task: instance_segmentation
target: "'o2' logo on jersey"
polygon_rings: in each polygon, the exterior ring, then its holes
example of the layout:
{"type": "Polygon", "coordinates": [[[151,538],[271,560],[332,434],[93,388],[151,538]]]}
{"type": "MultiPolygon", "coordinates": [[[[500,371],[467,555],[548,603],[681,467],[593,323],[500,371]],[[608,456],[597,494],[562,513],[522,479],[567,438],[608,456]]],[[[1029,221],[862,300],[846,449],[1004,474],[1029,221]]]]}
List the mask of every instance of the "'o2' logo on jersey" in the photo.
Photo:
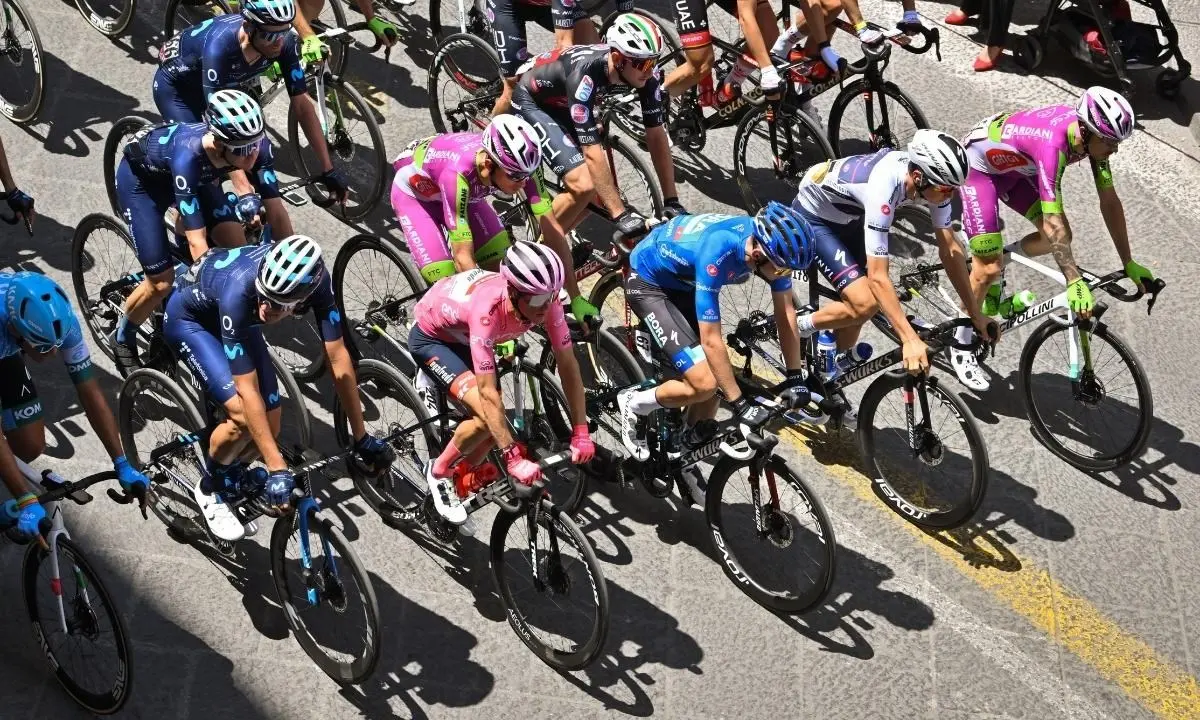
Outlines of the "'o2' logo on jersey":
{"type": "Polygon", "coordinates": [[[577,89],[574,96],[579,102],[587,102],[591,97],[594,90],[594,82],[591,77],[585,75],[577,89]]]}

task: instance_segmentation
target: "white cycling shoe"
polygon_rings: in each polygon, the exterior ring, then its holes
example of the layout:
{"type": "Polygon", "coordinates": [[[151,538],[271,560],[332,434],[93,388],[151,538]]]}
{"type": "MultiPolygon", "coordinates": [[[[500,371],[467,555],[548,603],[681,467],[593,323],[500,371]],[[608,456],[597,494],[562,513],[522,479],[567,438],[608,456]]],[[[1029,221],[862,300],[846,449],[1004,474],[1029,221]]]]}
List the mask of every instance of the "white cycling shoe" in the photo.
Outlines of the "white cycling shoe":
{"type": "Polygon", "coordinates": [[[951,364],[960,382],[969,389],[979,392],[987,391],[990,387],[990,382],[985,373],[978,363],[976,355],[972,352],[965,350],[950,348],[950,354],[951,364]]]}
{"type": "Polygon", "coordinates": [[[425,476],[428,486],[428,490],[438,513],[448,522],[457,526],[463,525],[468,520],[468,512],[458,496],[452,478],[438,478],[433,475],[432,469],[433,461],[429,459],[425,465],[425,476]]]}
{"type": "Polygon", "coordinates": [[[638,438],[637,429],[639,417],[630,406],[630,402],[636,390],[631,388],[620,393],[617,398],[618,407],[621,417],[621,429],[622,441],[625,448],[635,460],[643,462],[649,459],[649,450],[644,438],[638,438]]]}
{"type": "Polygon", "coordinates": [[[192,487],[193,497],[210,531],[216,538],[229,542],[234,542],[243,538],[246,533],[246,529],[238,519],[230,507],[216,494],[209,495],[203,492],[199,483],[192,487]]]}

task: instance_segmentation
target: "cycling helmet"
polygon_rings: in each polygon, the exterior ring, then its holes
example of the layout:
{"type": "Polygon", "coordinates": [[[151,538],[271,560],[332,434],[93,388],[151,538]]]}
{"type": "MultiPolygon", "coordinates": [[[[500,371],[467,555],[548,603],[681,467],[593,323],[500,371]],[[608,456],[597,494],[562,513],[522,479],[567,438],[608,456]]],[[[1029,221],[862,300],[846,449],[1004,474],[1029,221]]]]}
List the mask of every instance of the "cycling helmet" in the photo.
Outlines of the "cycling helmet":
{"type": "Polygon", "coordinates": [[[656,23],[637,13],[622,13],[605,34],[605,42],[626,57],[638,59],[657,58],[661,55],[663,43],[660,31],[656,23]]]}
{"type": "Polygon", "coordinates": [[[256,25],[283,25],[292,23],[296,15],[296,8],[294,0],[243,0],[241,14],[246,20],[256,25]]]}
{"type": "Polygon", "coordinates": [[[960,186],[965,183],[969,168],[968,160],[962,144],[954,138],[942,132],[929,129],[918,129],[908,144],[907,152],[910,164],[920,170],[927,181],[934,184],[950,186],[960,186]]]}
{"type": "Polygon", "coordinates": [[[262,259],[256,279],[256,286],[259,296],[285,306],[295,304],[307,298],[323,280],[326,272],[320,247],[312,238],[302,235],[293,235],[276,242],[262,259]]]}
{"type": "Polygon", "coordinates": [[[565,273],[562,261],[554,251],[545,245],[517,240],[511,245],[500,265],[500,274],[507,280],[509,287],[521,293],[532,295],[557,294],[563,286],[565,273]]]}
{"type": "Polygon", "coordinates": [[[1085,91],[1077,106],[1077,118],[1087,129],[1103,138],[1118,142],[1125,140],[1133,133],[1135,121],[1133,109],[1127,99],[1118,92],[1102,86],[1092,86],[1085,91]]]}
{"type": "Polygon", "coordinates": [[[797,211],[776,201],[770,201],[757,214],[754,219],[754,236],[768,257],[776,267],[794,270],[806,270],[813,260],[814,246],[811,229],[808,223],[797,211]]]}
{"type": "Polygon", "coordinates": [[[205,120],[209,128],[218,139],[225,143],[237,146],[248,145],[261,139],[264,134],[264,121],[260,106],[254,99],[243,91],[231,89],[219,89],[209,95],[208,104],[205,114],[205,120]]]}
{"type": "Polygon", "coordinates": [[[13,276],[7,289],[5,301],[9,321],[19,336],[43,352],[62,346],[75,321],[71,304],[61,287],[53,280],[42,274],[34,272],[19,272],[13,276]]]}
{"type": "Polygon", "coordinates": [[[541,163],[541,149],[538,135],[532,126],[524,120],[514,115],[506,114],[494,117],[482,133],[483,148],[492,159],[511,175],[524,176],[531,175],[541,163]]]}

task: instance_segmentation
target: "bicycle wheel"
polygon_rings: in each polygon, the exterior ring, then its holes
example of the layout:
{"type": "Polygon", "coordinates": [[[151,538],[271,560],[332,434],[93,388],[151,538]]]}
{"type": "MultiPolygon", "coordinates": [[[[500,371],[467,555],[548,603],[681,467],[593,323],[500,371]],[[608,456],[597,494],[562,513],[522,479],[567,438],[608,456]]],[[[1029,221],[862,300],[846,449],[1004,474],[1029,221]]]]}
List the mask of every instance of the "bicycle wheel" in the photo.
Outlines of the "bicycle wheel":
{"type": "MultiPolygon", "coordinates": [[[[158,370],[143,367],[132,372],[121,386],[118,397],[118,425],[124,451],[133,467],[145,468],[153,450],[170,442],[181,434],[198,432],[205,426],[200,413],[190,396],[172,379],[158,370]]],[[[176,538],[184,542],[194,542],[208,535],[206,525],[187,485],[195,485],[202,480],[203,460],[194,445],[161,459],[156,463],[164,472],[165,482],[152,484],[148,506],[176,538]]],[[[223,550],[232,550],[232,545],[227,543],[223,550]]]]}
{"type": "Polygon", "coordinates": [[[1077,360],[1072,364],[1070,351],[1071,329],[1051,319],[1044,322],[1030,335],[1023,348],[1019,369],[1022,397],[1033,432],[1053,454],[1086,473],[1118,469],[1140,456],[1146,447],[1153,417],[1153,400],[1149,381],[1139,361],[1127,343],[1103,323],[1096,323],[1090,335],[1088,353],[1074,356],[1088,358],[1075,373],[1079,379],[1071,381],[1072,369],[1081,363],[1077,360]]]}
{"type": "Polygon", "coordinates": [[[958,396],[942,387],[936,378],[929,378],[915,394],[905,388],[909,379],[904,371],[893,371],[879,376],[866,391],[860,403],[858,421],[858,440],[865,475],[872,480],[872,487],[877,496],[895,512],[914,524],[925,529],[945,529],[961,526],[973,516],[981,504],[987,487],[989,466],[986,446],[973,418],[958,396]],[[911,431],[906,418],[905,397],[913,403],[911,431]]]}
{"type": "Polygon", "coordinates": [[[915,101],[894,83],[885,80],[876,87],[865,78],[860,78],[845,87],[836,97],[829,111],[828,130],[829,144],[839,157],[871,153],[884,148],[904,148],[917,129],[929,128],[927,120],[915,101]],[[861,101],[861,109],[847,114],[852,102],[861,101]]]}
{"type": "Polygon", "coordinates": [[[836,157],[823,132],[809,116],[786,99],[775,108],[771,103],[752,109],[743,117],[736,130],[734,140],[734,172],[747,211],[753,215],[768,200],[795,197],[800,179],[808,168],[814,164],[836,157]],[[771,138],[771,128],[775,127],[775,143],[771,138]]]}
{"type": "Polygon", "coordinates": [[[486,14],[485,0],[430,0],[428,17],[434,46],[438,46],[451,35],[459,33],[470,34],[490,42],[492,35],[491,27],[486,14]]]}
{"type": "Polygon", "coordinates": [[[269,352],[272,364],[276,374],[280,394],[281,426],[277,441],[280,448],[298,448],[302,451],[313,446],[311,418],[306,405],[304,396],[289,368],[272,348],[269,352]]]}
{"type": "MultiPolygon", "coordinates": [[[[433,425],[427,424],[423,428],[399,437],[391,443],[397,460],[388,472],[372,477],[360,472],[352,459],[347,459],[348,472],[361,496],[386,522],[395,522],[397,511],[406,507],[415,500],[413,489],[406,478],[424,478],[423,466],[427,458],[434,457],[440,448],[433,425]]],[[[367,432],[384,437],[399,429],[411,427],[428,418],[429,414],[413,386],[393,368],[377,360],[362,360],[357,369],[359,394],[367,432]]],[[[352,443],[344,408],[336,397],[333,409],[334,426],[339,447],[347,447],[352,443]]]]}
{"type": "Polygon", "coordinates": [[[2,7],[4,16],[0,22],[0,55],[6,62],[9,69],[3,73],[7,78],[0,86],[0,111],[11,121],[17,124],[31,123],[38,114],[44,95],[43,50],[36,26],[21,0],[3,0],[2,7]]]}
{"type": "Polygon", "coordinates": [[[586,667],[600,655],[608,633],[609,609],[606,582],[591,544],[572,520],[548,500],[542,499],[537,525],[533,523],[533,509],[517,514],[500,512],[492,525],[490,544],[493,577],[511,627],[538,658],[555,669],[569,671],[586,667]],[[538,556],[538,577],[534,578],[531,554],[538,556]]]}
{"type": "Polygon", "coordinates": [[[361,234],[353,237],[343,245],[335,259],[332,278],[336,300],[343,324],[343,332],[356,356],[381,358],[395,366],[407,368],[408,359],[404,350],[407,346],[409,333],[415,320],[413,309],[426,284],[407,256],[390,239],[361,234]]]}
{"type": "MultiPolygon", "coordinates": [[[[662,192],[657,180],[657,174],[627,140],[618,135],[609,133],[603,141],[608,151],[615,186],[626,207],[637,211],[646,217],[661,217],[664,209],[662,192]]],[[[599,248],[610,247],[613,228],[612,220],[607,213],[591,212],[585,214],[582,221],[571,235],[575,237],[588,237],[597,238],[599,248]]],[[[562,188],[562,181],[554,176],[547,166],[542,166],[548,185],[562,188]]]]}
{"type": "Polygon", "coordinates": [[[116,172],[123,155],[126,144],[141,131],[152,126],[150,121],[138,116],[126,116],[116,122],[106,138],[103,154],[103,163],[105,186],[113,213],[117,217],[124,217],[124,210],[118,198],[115,181],[116,172]]]}
{"type": "Polygon", "coordinates": [[[136,11],[136,0],[75,0],[76,6],[85,19],[97,30],[108,37],[116,37],[127,29],[136,11]]]}
{"type": "Polygon", "coordinates": [[[126,298],[139,285],[137,281],[119,282],[140,266],[130,236],[123,225],[107,215],[95,213],[87,216],[78,224],[72,239],[71,274],[77,305],[95,344],[112,360],[113,352],[109,337],[116,328],[122,314],[126,298]],[[101,297],[101,290],[107,286],[111,288],[101,297]]]}
{"type": "Polygon", "coordinates": [[[723,456],[714,467],[708,481],[705,512],[715,548],[722,558],[721,566],[726,575],[739,589],[756,602],[776,612],[796,614],[815,606],[826,596],[833,582],[837,547],[831,523],[817,496],[790,468],[782,457],[773,454],[764,467],[764,477],[757,477],[745,463],[723,456]],[[732,479],[736,471],[740,478],[732,479]]]}
{"type": "Polygon", "coordinates": [[[471,34],[455,33],[446,38],[435,51],[428,76],[427,88],[430,99],[431,121],[437,133],[479,131],[490,122],[492,108],[502,92],[502,73],[498,54],[488,43],[471,34]]]}
{"type": "Polygon", "coordinates": [[[122,708],[129,696],[133,679],[129,642],[125,626],[109,592],[99,576],[76,545],[67,537],[59,536],[55,543],[58,577],[54,576],[55,568],[48,551],[35,542],[28,545],[23,564],[23,585],[26,608],[39,646],[45,654],[60,684],[75,701],[90,712],[101,715],[113,714],[122,708]],[[60,603],[67,631],[63,633],[60,603]]]}
{"type": "MultiPolygon", "coordinates": [[[[320,184],[310,184],[305,188],[312,201],[352,224],[363,219],[380,203],[390,176],[384,141],[374,112],[354,87],[339,77],[326,74],[324,98],[316,98],[315,78],[309,77],[308,90],[318,113],[324,113],[327,124],[325,139],[331,159],[348,181],[350,192],[345,205],[330,204],[332,198],[320,184]]],[[[288,109],[288,137],[291,148],[300,161],[303,176],[310,177],[321,173],[322,168],[303,133],[299,131],[297,115],[288,109]]]]}
{"type": "MultiPolygon", "coordinates": [[[[889,272],[906,315],[921,319],[931,326],[959,316],[959,299],[942,266],[929,208],[918,205],[904,205],[895,209],[889,243],[889,272]]],[[[892,341],[901,344],[898,333],[894,330],[882,312],[877,312],[872,318],[873,324],[892,341]]]]}
{"type": "MultiPolygon", "coordinates": [[[[753,275],[744,282],[723,286],[720,295],[720,309],[723,338],[735,332],[748,339],[747,326],[762,326],[764,321],[771,320],[765,332],[756,332],[751,342],[782,365],[784,361],[782,349],[779,343],[777,329],[774,323],[773,294],[769,283],[759,275],[753,275]]],[[[755,377],[774,382],[782,380],[784,375],[778,368],[755,353],[750,359],[750,368],[755,377]]],[[[793,307],[801,306],[796,283],[790,294],[793,307]]],[[[740,367],[744,362],[740,355],[731,354],[731,358],[740,367]]]]}
{"type": "MultiPolygon", "coordinates": [[[[676,31],[675,23],[643,8],[637,8],[638,14],[648,19],[658,27],[663,41],[663,51],[655,66],[660,75],[660,84],[679,65],[684,62],[682,47],[676,31]]],[[[620,100],[620,110],[608,114],[612,122],[639,145],[645,145],[645,128],[641,112],[641,104],[637,101],[635,92],[630,89],[624,92],[625,97],[620,100]]],[[[605,17],[598,30],[599,37],[603,39],[620,11],[614,11],[605,17]]],[[[672,111],[678,100],[667,97],[664,91],[665,108],[668,121],[676,115],[672,111]]]]}
{"type": "Polygon", "coordinates": [[[338,527],[312,506],[308,506],[306,522],[302,523],[298,512],[277,520],[272,530],[270,546],[272,573],[279,600],[298,643],[323,672],[341,685],[357,684],[367,679],[374,671],[379,655],[378,603],[370,578],[359,558],[338,527]],[[298,536],[306,524],[305,538],[298,536]]]}
{"type": "Polygon", "coordinates": [[[324,341],[316,320],[309,314],[305,316],[288,316],[278,322],[263,326],[263,335],[295,379],[300,382],[310,382],[316,380],[323,374],[325,367],[324,341]]]}
{"type": "Polygon", "coordinates": [[[169,0],[166,8],[164,29],[166,38],[171,38],[179,31],[185,28],[193,26],[213,17],[231,12],[230,4],[225,0],[169,0]]]}

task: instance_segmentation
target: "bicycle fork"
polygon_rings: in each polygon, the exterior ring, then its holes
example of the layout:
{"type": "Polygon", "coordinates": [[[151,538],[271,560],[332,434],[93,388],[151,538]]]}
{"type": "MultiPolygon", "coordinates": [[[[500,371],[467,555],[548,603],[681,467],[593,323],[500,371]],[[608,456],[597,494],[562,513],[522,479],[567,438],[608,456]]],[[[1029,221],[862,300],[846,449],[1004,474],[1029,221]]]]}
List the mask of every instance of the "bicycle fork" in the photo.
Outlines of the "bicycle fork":
{"type": "MultiPolygon", "coordinates": [[[[552,516],[551,522],[547,523],[547,531],[549,538],[549,546],[544,556],[544,565],[539,553],[537,539],[542,510],[540,501],[535,500],[526,514],[529,542],[530,561],[535,589],[540,593],[549,589],[560,594],[565,593],[568,589],[565,582],[566,576],[563,571],[557,535],[552,516]]],[[[556,506],[550,512],[557,512],[556,506]]]]}
{"type": "Polygon", "coordinates": [[[322,550],[326,559],[320,580],[315,575],[312,568],[311,551],[308,528],[310,514],[314,516],[319,506],[311,496],[306,496],[300,502],[295,511],[297,515],[297,527],[300,537],[300,547],[301,563],[303,570],[302,574],[306,587],[306,597],[310,606],[314,607],[319,604],[326,589],[327,582],[331,579],[340,587],[340,580],[335,559],[328,538],[324,532],[321,533],[322,550]]]}

